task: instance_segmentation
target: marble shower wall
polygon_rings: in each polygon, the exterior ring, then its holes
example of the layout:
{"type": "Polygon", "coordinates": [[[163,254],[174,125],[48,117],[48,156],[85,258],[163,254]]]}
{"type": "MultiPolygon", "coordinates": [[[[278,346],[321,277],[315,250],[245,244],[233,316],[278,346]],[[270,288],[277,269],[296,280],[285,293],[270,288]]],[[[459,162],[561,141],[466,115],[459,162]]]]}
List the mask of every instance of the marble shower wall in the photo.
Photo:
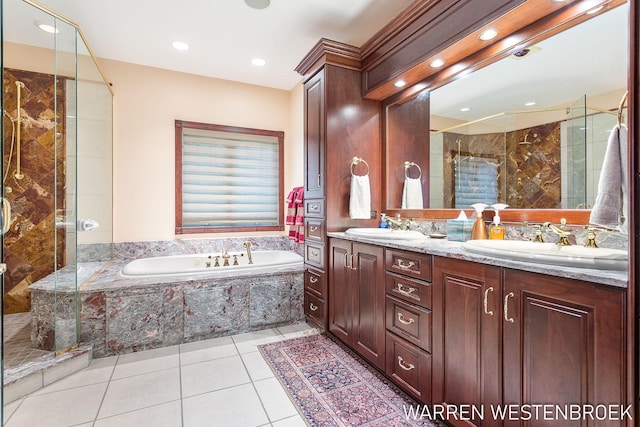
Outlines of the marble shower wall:
{"type": "Polygon", "coordinates": [[[499,199],[513,208],[531,209],[536,208],[547,208],[552,209],[561,208],[561,166],[560,123],[556,122],[505,133],[470,135],[451,133],[443,133],[443,174],[444,194],[443,207],[453,209],[455,197],[454,159],[459,150],[461,156],[485,157],[498,163],[499,199]]]}
{"type": "Polygon", "coordinates": [[[12,140],[12,122],[3,115],[4,125],[3,145],[4,149],[4,165],[7,178],[4,182],[5,196],[12,205],[12,222],[10,230],[4,235],[4,261],[7,265],[7,272],[4,276],[4,313],[26,312],[30,309],[30,293],[27,288],[30,284],[52,273],[55,267],[64,266],[65,240],[64,230],[55,230],[55,209],[65,209],[65,85],[64,78],[59,77],[56,85],[52,75],[19,70],[4,69],[5,103],[3,107],[12,119],[17,118],[16,80],[22,81],[26,87],[22,90],[21,167],[24,178],[19,180],[14,177],[16,170],[16,143],[10,160],[12,140]]]}

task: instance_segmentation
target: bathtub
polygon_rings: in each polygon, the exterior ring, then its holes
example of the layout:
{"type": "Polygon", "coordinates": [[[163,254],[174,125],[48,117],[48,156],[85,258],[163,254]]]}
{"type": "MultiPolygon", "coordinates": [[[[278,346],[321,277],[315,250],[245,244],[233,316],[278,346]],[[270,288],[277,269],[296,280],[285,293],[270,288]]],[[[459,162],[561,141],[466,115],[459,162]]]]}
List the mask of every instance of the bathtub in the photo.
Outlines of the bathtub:
{"type": "Polygon", "coordinates": [[[263,273],[275,273],[303,269],[303,258],[295,252],[282,250],[253,250],[252,255],[253,264],[250,264],[245,251],[229,251],[229,265],[224,267],[221,253],[211,253],[152,257],[133,260],[124,266],[119,272],[119,276],[125,278],[136,278],[197,275],[195,276],[227,277],[246,276],[263,273]],[[218,255],[219,266],[215,266],[215,259],[218,255]],[[233,265],[236,259],[238,265],[233,265]]]}

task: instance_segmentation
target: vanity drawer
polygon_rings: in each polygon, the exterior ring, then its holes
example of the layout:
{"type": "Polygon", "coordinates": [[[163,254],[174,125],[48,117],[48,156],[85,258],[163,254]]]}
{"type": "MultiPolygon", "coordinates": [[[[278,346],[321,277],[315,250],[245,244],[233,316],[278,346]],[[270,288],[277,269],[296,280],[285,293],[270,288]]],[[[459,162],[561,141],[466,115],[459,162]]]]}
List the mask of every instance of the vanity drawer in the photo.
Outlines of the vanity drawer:
{"type": "Polygon", "coordinates": [[[305,262],[319,268],[324,268],[324,244],[319,244],[309,243],[305,242],[304,253],[305,257],[305,262]]]}
{"type": "Polygon", "coordinates": [[[431,366],[432,362],[430,354],[387,331],[386,334],[386,373],[400,386],[413,396],[420,402],[426,404],[431,404],[431,366]]]}
{"type": "Polygon", "coordinates": [[[325,203],[324,199],[312,199],[304,201],[304,211],[305,217],[309,217],[324,218],[325,212],[325,207],[324,203],[325,203]]]}
{"type": "Polygon", "coordinates": [[[322,219],[311,219],[307,218],[305,221],[305,240],[312,240],[322,242],[325,237],[325,221],[322,219]]]}
{"type": "Polygon", "coordinates": [[[431,311],[423,309],[417,306],[406,303],[390,296],[386,296],[386,328],[415,345],[431,353],[431,331],[432,315],[431,311]]]}
{"type": "Polygon", "coordinates": [[[431,309],[432,305],[432,286],[430,282],[423,282],[393,273],[387,272],[386,275],[386,292],[391,295],[400,299],[420,306],[426,308],[431,309]]]}
{"type": "Polygon", "coordinates": [[[431,280],[431,263],[432,259],[431,255],[421,254],[411,252],[392,249],[385,249],[385,265],[387,270],[417,278],[429,281],[431,280]]]}
{"type": "Polygon", "coordinates": [[[304,276],[304,283],[305,291],[315,293],[319,297],[326,298],[326,274],[322,271],[314,269],[306,268],[304,276]]]}
{"type": "Polygon", "coordinates": [[[325,301],[312,293],[305,290],[304,297],[304,313],[311,319],[316,323],[323,328],[325,328],[325,301]]]}

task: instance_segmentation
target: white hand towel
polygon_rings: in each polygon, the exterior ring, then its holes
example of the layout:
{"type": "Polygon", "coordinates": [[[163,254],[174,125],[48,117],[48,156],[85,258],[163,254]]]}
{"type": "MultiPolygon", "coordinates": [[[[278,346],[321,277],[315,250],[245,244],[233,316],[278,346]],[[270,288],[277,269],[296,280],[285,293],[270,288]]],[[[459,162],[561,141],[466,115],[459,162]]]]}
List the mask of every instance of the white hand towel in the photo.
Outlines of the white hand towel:
{"type": "Polygon", "coordinates": [[[351,219],[371,219],[371,198],[369,176],[367,175],[362,176],[352,175],[351,180],[350,201],[349,212],[351,219]]]}
{"type": "Polygon", "coordinates": [[[403,193],[402,198],[402,209],[423,209],[423,199],[422,190],[421,179],[417,178],[412,178],[406,177],[404,183],[403,193]]]}
{"type": "Polygon", "coordinates": [[[627,129],[624,124],[619,127],[614,127],[610,134],[599,179],[597,196],[590,215],[590,223],[611,228],[619,228],[625,235],[628,231],[627,217],[628,213],[628,196],[627,181],[628,169],[627,162],[628,158],[627,151],[627,129]]]}

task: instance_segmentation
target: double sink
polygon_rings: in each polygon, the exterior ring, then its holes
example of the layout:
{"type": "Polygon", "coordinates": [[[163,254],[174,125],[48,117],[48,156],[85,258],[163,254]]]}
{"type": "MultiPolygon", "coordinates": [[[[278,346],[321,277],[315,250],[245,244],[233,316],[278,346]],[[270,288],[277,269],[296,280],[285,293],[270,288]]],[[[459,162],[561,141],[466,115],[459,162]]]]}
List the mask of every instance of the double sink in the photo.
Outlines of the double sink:
{"type": "MultiPolygon", "coordinates": [[[[583,268],[588,268],[608,270],[628,270],[628,252],[620,249],[583,247],[578,245],[566,246],[561,246],[554,243],[546,243],[527,241],[505,240],[470,240],[461,244],[462,249],[473,254],[518,261],[583,268]]],[[[356,237],[389,240],[403,240],[407,241],[425,239],[425,235],[417,231],[374,228],[350,228],[344,233],[356,237]]]]}

